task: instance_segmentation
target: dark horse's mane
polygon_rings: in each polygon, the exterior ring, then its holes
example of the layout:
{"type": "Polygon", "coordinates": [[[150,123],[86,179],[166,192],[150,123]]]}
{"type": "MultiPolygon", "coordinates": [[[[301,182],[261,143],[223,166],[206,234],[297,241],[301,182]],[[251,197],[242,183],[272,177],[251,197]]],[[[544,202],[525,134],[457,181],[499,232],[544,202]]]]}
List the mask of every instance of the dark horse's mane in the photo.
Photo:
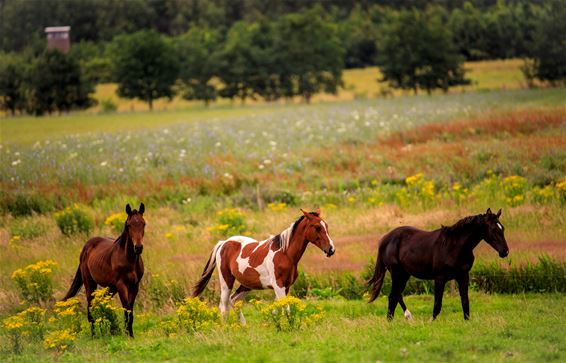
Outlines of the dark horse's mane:
{"type": "Polygon", "coordinates": [[[458,221],[454,224],[450,226],[442,226],[441,231],[444,235],[449,236],[460,233],[464,230],[472,225],[475,225],[482,220],[482,214],[478,214],[480,215],[467,216],[458,221]]]}
{"type": "MultiPolygon", "coordinates": [[[[283,232],[282,232],[277,235],[272,237],[271,241],[277,248],[281,248],[283,243],[282,238],[281,236],[283,232]]],[[[305,217],[306,216],[302,215],[292,224],[291,234],[289,235],[289,239],[291,239],[294,234],[300,223],[305,217]]],[[[319,213],[314,212],[310,212],[308,213],[317,217],[320,217],[319,213]]]]}

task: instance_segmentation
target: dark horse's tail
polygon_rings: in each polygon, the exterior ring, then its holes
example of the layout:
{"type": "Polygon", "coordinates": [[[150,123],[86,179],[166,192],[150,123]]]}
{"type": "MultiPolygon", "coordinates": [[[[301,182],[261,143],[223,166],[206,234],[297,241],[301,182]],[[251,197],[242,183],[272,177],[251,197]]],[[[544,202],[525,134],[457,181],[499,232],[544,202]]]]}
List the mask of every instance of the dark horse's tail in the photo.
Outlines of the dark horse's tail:
{"type": "Polygon", "coordinates": [[[197,297],[203,292],[207,285],[213,273],[216,266],[216,254],[219,248],[225,241],[221,241],[216,244],[207,262],[200,279],[195,285],[193,289],[192,297],[197,297]]]}
{"type": "Polygon", "coordinates": [[[62,300],[64,301],[76,295],[82,286],[83,283],[82,276],[80,268],[80,264],[77,270],[77,271],[70,288],[65,296],[62,300]]]}
{"type": "Polygon", "coordinates": [[[370,280],[368,282],[368,286],[371,290],[370,298],[368,302],[370,303],[374,301],[378,296],[382,287],[386,271],[386,267],[383,261],[382,257],[382,253],[379,253],[377,257],[374,273],[370,280]]]}

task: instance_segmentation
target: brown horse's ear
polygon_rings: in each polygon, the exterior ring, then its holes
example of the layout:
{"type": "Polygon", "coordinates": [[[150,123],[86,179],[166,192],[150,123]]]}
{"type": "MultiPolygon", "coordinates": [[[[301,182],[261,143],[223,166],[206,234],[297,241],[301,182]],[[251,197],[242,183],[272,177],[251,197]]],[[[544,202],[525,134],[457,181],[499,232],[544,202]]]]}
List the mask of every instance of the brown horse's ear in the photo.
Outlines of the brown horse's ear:
{"type": "Polygon", "coordinates": [[[143,215],[145,210],[145,208],[144,203],[141,203],[139,209],[138,213],[143,215]]]}
{"type": "Polygon", "coordinates": [[[320,216],[318,217],[321,217],[321,210],[318,206],[315,212],[320,216]]]}
{"type": "Polygon", "coordinates": [[[301,208],[302,209],[300,209],[302,213],[303,213],[306,218],[310,220],[312,218],[310,214],[309,213],[305,211],[301,208]]]}
{"type": "Polygon", "coordinates": [[[132,210],[129,204],[127,204],[126,207],[126,212],[129,217],[132,213],[132,210]]]}
{"type": "Polygon", "coordinates": [[[492,212],[490,208],[488,208],[486,212],[486,214],[489,214],[487,215],[492,214],[492,212]]]}
{"type": "Polygon", "coordinates": [[[500,208],[496,215],[496,217],[498,217],[499,218],[502,212],[502,211],[500,208]]]}

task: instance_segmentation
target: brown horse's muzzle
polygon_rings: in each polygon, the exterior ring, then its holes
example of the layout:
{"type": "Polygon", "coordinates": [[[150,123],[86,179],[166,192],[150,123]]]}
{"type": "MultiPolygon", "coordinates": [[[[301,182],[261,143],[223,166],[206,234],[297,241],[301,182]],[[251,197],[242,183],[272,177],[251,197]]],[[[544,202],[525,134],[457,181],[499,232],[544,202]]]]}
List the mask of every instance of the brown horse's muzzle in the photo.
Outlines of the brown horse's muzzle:
{"type": "Polygon", "coordinates": [[[141,255],[143,251],[143,245],[135,245],[134,248],[134,250],[137,255],[141,255]]]}

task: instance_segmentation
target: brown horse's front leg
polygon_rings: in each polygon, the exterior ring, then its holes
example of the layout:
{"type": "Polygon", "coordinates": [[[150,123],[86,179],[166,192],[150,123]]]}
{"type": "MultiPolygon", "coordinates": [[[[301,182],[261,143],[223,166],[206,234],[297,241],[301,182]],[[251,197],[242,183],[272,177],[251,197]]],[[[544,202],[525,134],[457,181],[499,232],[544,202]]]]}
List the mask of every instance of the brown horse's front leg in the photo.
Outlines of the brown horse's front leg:
{"type": "Polygon", "coordinates": [[[121,303],[124,310],[125,324],[126,329],[129,335],[133,337],[132,325],[130,323],[130,318],[134,319],[133,318],[133,312],[130,317],[130,314],[132,310],[132,306],[130,306],[130,290],[127,285],[123,282],[119,282],[116,286],[121,303]]]}
{"type": "Polygon", "coordinates": [[[433,312],[433,319],[434,321],[439,314],[441,310],[442,304],[443,295],[446,282],[446,280],[444,277],[440,277],[435,279],[435,287],[434,285],[435,291],[434,307],[433,312]]]}
{"type": "Polygon", "coordinates": [[[128,323],[127,328],[130,336],[133,338],[133,324],[134,316],[133,312],[135,300],[136,299],[139,288],[139,284],[135,284],[131,286],[130,285],[129,296],[129,306],[130,306],[128,323]]]}
{"type": "Polygon", "coordinates": [[[468,288],[469,284],[469,275],[467,271],[464,275],[457,279],[461,301],[464,317],[465,320],[469,320],[470,313],[469,310],[468,288]]]}

